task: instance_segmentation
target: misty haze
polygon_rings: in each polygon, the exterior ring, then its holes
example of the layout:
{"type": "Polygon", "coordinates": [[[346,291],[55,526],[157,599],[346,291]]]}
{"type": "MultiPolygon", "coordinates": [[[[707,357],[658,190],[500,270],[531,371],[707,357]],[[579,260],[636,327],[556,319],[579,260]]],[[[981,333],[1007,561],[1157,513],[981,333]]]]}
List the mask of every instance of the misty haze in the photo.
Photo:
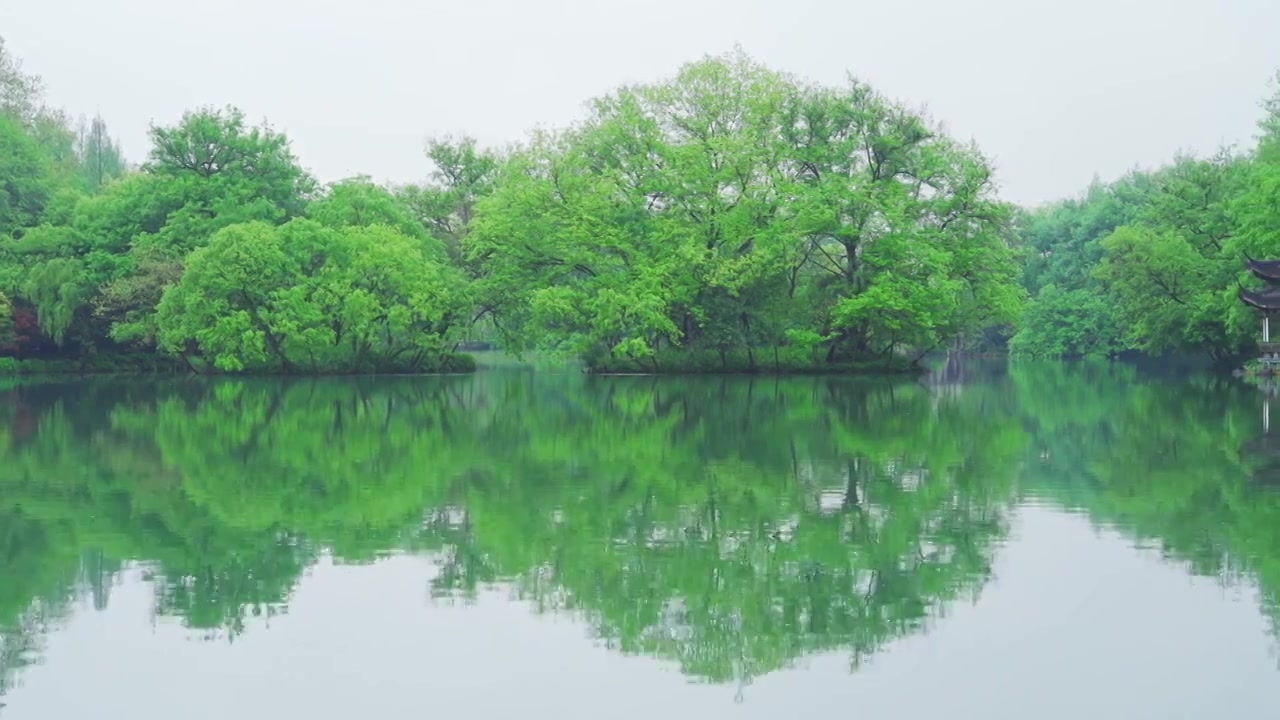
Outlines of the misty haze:
{"type": "Polygon", "coordinates": [[[1280,4],[1267,0],[817,2],[813,0],[546,2],[12,0],[0,4],[0,719],[465,717],[614,718],[1269,718],[1280,704],[1280,441],[1270,430],[1280,359],[1270,320],[1280,302],[1280,4]]]}

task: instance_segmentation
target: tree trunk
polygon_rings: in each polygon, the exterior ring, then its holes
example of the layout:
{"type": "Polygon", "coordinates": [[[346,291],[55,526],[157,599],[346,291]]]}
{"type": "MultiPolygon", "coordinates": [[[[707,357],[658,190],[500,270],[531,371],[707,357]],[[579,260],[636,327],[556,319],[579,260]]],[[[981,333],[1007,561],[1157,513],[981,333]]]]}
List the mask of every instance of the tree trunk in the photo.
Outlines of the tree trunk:
{"type": "Polygon", "coordinates": [[[847,509],[859,506],[860,502],[858,494],[857,479],[857,470],[855,461],[851,460],[846,463],[847,480],[846,481],[846,494],[843,506],[847,509]]]}

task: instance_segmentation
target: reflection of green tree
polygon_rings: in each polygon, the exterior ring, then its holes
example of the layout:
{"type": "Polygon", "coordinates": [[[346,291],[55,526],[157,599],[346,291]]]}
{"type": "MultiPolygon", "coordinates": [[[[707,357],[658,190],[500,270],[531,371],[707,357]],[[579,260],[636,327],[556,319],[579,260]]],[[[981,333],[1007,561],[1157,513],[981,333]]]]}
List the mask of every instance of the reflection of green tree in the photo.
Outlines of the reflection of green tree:
{"type": "Polygon", "coordinates": [[[155,586],[157,611],[201,630],[239,633],[249,617],[282,609],[302,572],[325,551],[344,562],[366,562],[395,550],[429,552],[439,559],[436,595],[466,597],[490,582],[508,583],[536,609],[580,615],[613,648],[670,658],[699,679],[744,681],[820,650],[848,651],[855,665],[895,638],[920,630],[949,602],[980,590],[1005,529],[1004,512],[1020,464],[1022,490],[1073,507],[1155,545],[1197,574],[1257,581],[1271,616],[1280,618],[1280,493],[1259,474],[1267,458],[1251,454],[1261,431],[1261,394],[1233,381],[1163,377],[1112,364],[1019,363],[990,379],[949,367],[922,383],[890,384],[837,379],[609,378],[511,372],[458,378],[152,383],[119,381],[10,387],[0,402],[0,684],[38,653],[42,636],[74,599],[93,595],[101,605],[122,563],[143,562],[155,586]]]}
{"type": "Polygon", "coordinates": [[[1262,394],[1241,383],[1204,376],[1172,381],[1112,365],[1070,369],[1062,365],[1032,364],[1016,366],[1012,375],[1029,422],[1035,429],[1036,462],[1030,463],[1027,485],[1059,502],[1088,511],[1096,521],[1124,530],[1141,541],[1156,543],[1169,558],[1185,563],[1192,572],[1228,580],[1255,579],[1262,593],[1264,606],[1273,618],[1280,618],[1280,491],[1256,477],[1256,469],[1268,459],[1250,452],[1251,440],[1262,433],[1262,394]]]}
{"type": "Polygon", "coordinates": [[[162,385],[120,382],[18,387],[0,399],[10,431],[0,446],[0,493],[32,529],[13,520],[1,526],[5,532],[56,533],[51,543],[20,543],[30,558],[5,558],[5,574],[29,579],[4,617],[17,619],[46,586],[65,599],[76,592],[57,578],[77,572],[82,554],[94,550],[112,562],[144,561],[156,584],[156,609],[198,628],[242,631],[246,616],[281,608],[302,571],[326,548],[340,560],[365,561],[401,548],[441,553],[438,593],[470,593],[481,583],[508,579],[542,610],[570,610],[590,619],[603,639],[625,650],[676,657],[688,673],[715,680],[752,677],[819,649],[848,648],[858,661],[895,637],[921,628],[944,603],[981,587],[1004,527],[1001,510],[1023,442],[1017,425],[984,417],[982,391],[943,397],[915,384],[894,385],[836,380],[662,380],[503,373],[470,378],[218,382],[162,385]]]}
{"type": "MultiPolygon", "coordinates": [[[[220,524],[188,499],[181,478],[165,467],[154,441],[141,440],[111,421],[118,415],[138,412],[156,402],[156,393],[140,387],[113,388],[91,384],[63,389],[40,387],[19,388],[9,406],[14,416],[38,415],[38,426],[24,428],[24,421],[16,421],[0,466],[0,491],[8,509],[57,539],[57,544],[22,541],[19,545],[33,553],[48,545],[47,556],[33,559],[33,567],[72,567],[74,562],[52,562],[52,557],[77,558],[85,549],[94,549],[113,561],[142,561],[160,568],[156,583],[158,612],[179,615],[196,628],[241,627],[244,612],[259,612],[281,603],[297,575],[314,554],[291,537],[261,533],[253,535],[220,524]]],[[[17,571],[12,574],[32,578],[32,573],[17,571]]],[[[16,527],[11,517],[4,528],[16,527]]]]}
{"type": "Polygon", "coordinates": [[[999,506],[1010,490],[1010,462],[1023,443],[1001,423],[978,423],[974,403],[946,403],[935,409],[923,388],[838,382],[721,380],[712,381],[609,381],[575,394],[580,405],[562,409],[563,419],[533,424],[513,418],[518,428],[554,426],[554,431],[468,483],[461,514],[437,513],[440,541],[453,549],[436,589],[468,591],[477,580],[516,575],[519,591],[545,610],[573,609],[589,616],[604,640],[624,650],[675,657],[690,674],[714,680],[751,678],[807,653],[844,647],[859,660],[889,640],[919,628],[942,603],[979,586],[988,574],[992,545],[1004,533],[999,506]]]}

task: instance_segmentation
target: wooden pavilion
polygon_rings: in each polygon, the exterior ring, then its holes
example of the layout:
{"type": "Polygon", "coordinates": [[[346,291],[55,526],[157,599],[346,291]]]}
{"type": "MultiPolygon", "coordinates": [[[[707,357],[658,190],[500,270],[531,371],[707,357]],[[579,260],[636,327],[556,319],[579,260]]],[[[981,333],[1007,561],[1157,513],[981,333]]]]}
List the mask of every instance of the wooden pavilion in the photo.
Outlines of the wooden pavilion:
{"type": "Polygon", "coordinates": [[[1238,296],[1241,302],[1258,310],[1262,316],[1262,340],[1260,344],[1260,360],[1267,369],[1274,370],[1280,367],[1280,343],[1273,343],[1270,336],[1270,316],[1280,311],[1280,260],[1256,260],[1245,255],[1246,267],[1255,277],[1267,284],[1262,290],[1249,290],[1243,287],[1239,289],[1238,296]]]}

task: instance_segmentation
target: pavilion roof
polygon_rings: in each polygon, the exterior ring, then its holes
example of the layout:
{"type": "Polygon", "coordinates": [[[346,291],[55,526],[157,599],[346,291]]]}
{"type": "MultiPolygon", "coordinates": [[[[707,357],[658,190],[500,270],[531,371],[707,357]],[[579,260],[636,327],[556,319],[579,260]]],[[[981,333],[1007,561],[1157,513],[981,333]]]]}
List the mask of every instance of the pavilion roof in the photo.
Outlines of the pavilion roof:
{"type": "Polygon", "coordinates": [[[1246,266],[1254,276],[1270,283],[1280,283],[1280,260],[1257,260],[1246,255],[1246,266]]]}

